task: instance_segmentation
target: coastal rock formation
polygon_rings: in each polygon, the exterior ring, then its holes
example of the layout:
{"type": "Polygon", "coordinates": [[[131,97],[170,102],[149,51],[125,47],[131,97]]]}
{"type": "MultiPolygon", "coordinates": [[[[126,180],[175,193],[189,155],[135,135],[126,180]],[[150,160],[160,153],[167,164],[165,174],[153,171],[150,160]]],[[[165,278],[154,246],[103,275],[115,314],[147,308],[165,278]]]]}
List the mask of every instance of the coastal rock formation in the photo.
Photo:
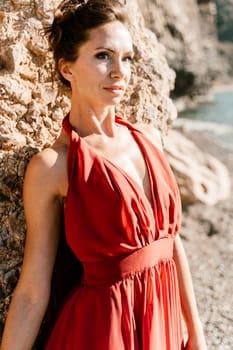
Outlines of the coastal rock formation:
{"type": "Polygon", "coordinates": [[[217,7],[217,20],[218,36],[221,42],[222,41],[233,42],[233,0],[215,0],[217,7]]]}
{"type": "Polygon", "coordinates": [[[223,80],[227,82],[227,80],[232,80],[233,72],[233,0],[215,0],[217,7],[217,26],[219,42],[218,45],[218,50],[219,54],[228,64],[223,80]]]}
{"type": "Polygon", "coordinates": [[[161,43],[163,43],[167,50],[167,57],[169,64],[176,72],[176,78],[175,89],[173,93],[174,97],[186,95],[194,95],[205,94],[215,78],[218,72],[222,71],[222,64],[220,63],[216,47],[217,35],[215,23],[216,7],[214,1],[206,1],[198,5],[196,0],[176,0],[178,1],[167,0],[163,1],[159,0],[139,0],[140,7],[145,19],[146,24],[156,35],[161,43]],[[211,55],[211,61],[207,58],[211,55]]]}
{"type": "Polygon", "coordinates": [[[218,160],[209,154],[205,153],[186,137],[176,130],[169,130],[169,134],[165,141],[165,152],[178,182],[183,204],[192,204],[197,202],[209,205],[214,205],[220,201],[228,198],[229,196],[231,184],[227,168],[218,160]]]}
{"type": "MultiPolygon", "coordinates": [[[[51,55],[48,51],[47,43],[42,33],[43,25],[49,23],[60,0],[6,0],[0,3],[0,91],[1,97],[0,108],[1,114],[0,133],[0,205],[1,220],[0,243],[0,253],[1,259],[0,282],[1,287],[0,294],[0,328],[4,322],[11,294],[18,278],[23,254],[23,248],[25,236],[25,224],[22,206],[22,188],[24,172],[28,162],[32,155],[41,149],[50,145],[59,133],[62,118],[69,108],[69,92],[60,86],[53,74],[53,65],[51,55]]],[[[126,117],[130,116],[132,122],[141,121],[150,122],[164,134],[176,116],[176,111],[169,95],[174,86],[175,75],[167,63],[165,48],[158,41],[155,35],[145,27],[144,21],[138,9],[137,0],[129,0],[127,7],[132,19],[130,30],[134,40],[135,60],[131,82],[128,92],[118,112],[126,117]]],[[[192,63],[188,55],[196,55],[196,63],[201,67],[202,59],[196,51],[201,49],[197,42],[193,43],[192,38],[187,38],[189,45],[194,44],[192,50],[185,53],[190,71],[191,82],[193,78],[192,63]]],[[[171,36],[170,46],[172,45],[168,58],[172,56],[178,42],[173,45],[171,36]]],[[[182,58],[184,51],[179,56],[177,69],[182,67],[182,58]]],[[[199,16],[193,5],[194,19],[199,16]]],[[[184,6],[188,12],[185,2],[180,2],[180,9],[184,6]]],[[[158,8],[162,10],[162,2],[157,1],[158,8]]],[[[177,29],[170,24],[171,33],[177,29]]],[[[180,23],[175,12],[176,24],[180,23]]],[[[159,26],[160,38],[164,38],[159,26]]],[[[168,3],[164,10],[168,11],[168,3]]],[[[167,24],[162,22],[160,26],[167,24]]],[[[176,11],[174,5],[172,9],[176,11]]]]}

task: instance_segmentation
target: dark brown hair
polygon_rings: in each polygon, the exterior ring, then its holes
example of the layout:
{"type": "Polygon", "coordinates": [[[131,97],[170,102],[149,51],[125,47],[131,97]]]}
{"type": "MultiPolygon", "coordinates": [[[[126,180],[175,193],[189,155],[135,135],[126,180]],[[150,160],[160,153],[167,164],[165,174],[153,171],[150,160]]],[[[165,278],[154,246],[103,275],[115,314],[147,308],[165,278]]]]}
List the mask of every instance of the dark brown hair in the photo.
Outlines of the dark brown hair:
{"type": "Polygon", "coordinates": [[[128,23],[128,19],[125,8],[123,5],[124,1],[112,0],[63,0],[57,10],[52,24],[44,29],[48,39],[51,51],[52,50],[55,63],[55,67],[60,79],[65,85],[70,86],[69,82],[60,74],[58,67],[58,63],[61,58],[70,62],[74,62],[78,57],[78,50],[81,45],[88,40],[90,30],[110,22],[119,21],[124,24],[128,23]]]}

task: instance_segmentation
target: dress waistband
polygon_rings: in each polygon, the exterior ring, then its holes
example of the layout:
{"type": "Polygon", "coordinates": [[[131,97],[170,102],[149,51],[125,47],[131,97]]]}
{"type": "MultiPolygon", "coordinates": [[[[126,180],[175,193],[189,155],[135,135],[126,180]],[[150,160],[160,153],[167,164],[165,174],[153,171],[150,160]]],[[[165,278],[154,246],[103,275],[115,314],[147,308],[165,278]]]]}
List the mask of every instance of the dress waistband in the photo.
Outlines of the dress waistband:
{"type": "Polygon", "coordinates": [[[126,255],[118,257],[106,259],[106,260],[88,263],[88,262],[83,263],[84,272],[82,280],[82,284],[87,285],[94,285],[113,284],[130,276],[142,271],[146,269],[154,266],[162,260],[167,259],[172,259],[173,255],[173,248],[174,238],[165,238],[163,239],[157,240],[141,248],[126,255]]]}

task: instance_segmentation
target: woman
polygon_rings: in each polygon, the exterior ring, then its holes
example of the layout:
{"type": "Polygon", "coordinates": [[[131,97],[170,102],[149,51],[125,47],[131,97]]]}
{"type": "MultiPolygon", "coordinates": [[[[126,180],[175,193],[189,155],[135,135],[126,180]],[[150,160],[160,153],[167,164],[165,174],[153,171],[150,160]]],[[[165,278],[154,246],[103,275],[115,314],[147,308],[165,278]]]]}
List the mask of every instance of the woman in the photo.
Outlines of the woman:
{"type": "Polygon", "coordinates": [[[178,233],[181,213],[180,201],[174,177],[160,149],[161,145],[158,136],[151,141],[141,131],[115,115],[115,107],[120,101],[129,83],[133,50],[131,38],[126,26],[127,19],[124,7],[117,0],[91,0],[81,3],[77,1],[63,1],[51,26],[47,31],[57,69],[63,82],[71,87],[71,112],[64,118],[61,134],[51,147],[34,156],[27,169],[24,188],[24,201],[27,226],[27,237],[22,272],[11,305],[5,328],[1,350],[31,350],[37,335],[49,301],[51,280],[58,246],[64,210],[66,239],[74,254],[81,261],[84,270],[81,283],[77,283],[64,302],[44,348],[48,350],[84,350],[88,349],[103,350],[153,350],[184,350],[181,313],[183,312],[188,332],[187,350],[206,350],[206,345],[196,305],[188,264],[178,233]]]}

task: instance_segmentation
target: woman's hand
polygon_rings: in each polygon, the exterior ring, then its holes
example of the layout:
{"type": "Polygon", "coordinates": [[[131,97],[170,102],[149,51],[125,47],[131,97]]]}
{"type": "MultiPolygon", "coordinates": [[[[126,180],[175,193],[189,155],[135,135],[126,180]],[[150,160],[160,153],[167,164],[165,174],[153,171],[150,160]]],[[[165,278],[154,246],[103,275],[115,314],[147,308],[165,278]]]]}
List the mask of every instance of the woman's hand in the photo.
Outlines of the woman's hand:
{"type": "Polygon", "coordinates": [[[185,349],[186,350],[207,350],[207,346],[204,333],[202,329],[200,329],[200,331],[194,335],[190,335],[186,344],[185,349]]]}
{"type": "Polygon", "coordinates": [[[197,338],[199,339],[190,338],[187,343],[185,349],[186,350],[207,350],[207,346],[205,340],[205,339],[201,338],[203,339],[197,338]]]}

